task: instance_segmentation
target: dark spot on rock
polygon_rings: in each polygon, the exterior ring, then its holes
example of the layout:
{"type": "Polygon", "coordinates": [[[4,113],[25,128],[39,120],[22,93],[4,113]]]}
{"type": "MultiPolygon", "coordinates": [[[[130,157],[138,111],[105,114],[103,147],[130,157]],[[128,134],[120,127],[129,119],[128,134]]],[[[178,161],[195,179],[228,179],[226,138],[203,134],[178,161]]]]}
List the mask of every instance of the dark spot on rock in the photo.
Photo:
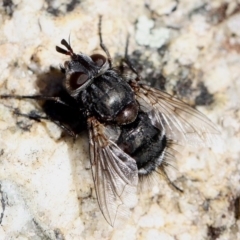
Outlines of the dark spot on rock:
{"type": "Polygon", "coordinates": [[[1,157],[4,153],[4,149],[1,149],[0,151],[0,155],[1,157]]]}
{"type": "Polygon", "coordinates": [[[226,12],[228,7],[228,3],[225,3],[220,6],[220,7],[213,9],[210,11],[209,12],[207,20],[212,24],[218,24],[224,21],[226,18],[227,17],[226,12]]]}
{"type": "Polygon", "coordinates": [[[80,4],[80,0],[70,0],[72,1],[68,4],[67,5],[67,9],[66,7],[67,12],[69,12],[73,11],[78,4],[80,4]]]}
{"type": "Polygon", "coordinates": [[[197,15],[206,15],[206,14],[208,10],[208,4],[206,3],[201,4],[203,5],[198,6],[192,10],[189,14],[189,18],[192,18],[192,16],[197,15]]]}
{"type": "Polygon", "coordinates": [[[6,208],[7,203],[8,204],[7,200],[7,196],[5,192],[2,191],[2,186],[0,183],[0,189],[1,201],[0,199],[1,203],[2,211],[0,215],[0,226],[2,223],[2,221],[4,217],[4,213],[6,208]]]}
{"type": "Polygon", "coordinates": [[[234,213],[236,220],[239,220],[240,218],[240,197],[237,197],[234,202],[234,213]]]}
{"type": "Polygon", "coordinates": [[[13,14],[15,6],[12,1],[13,0],[3,0],[3,4],[2,5],[4,9],[5,13],[11,17],[13,14]]]}
{"type": "Polygon", "coordinates": [[[184,97],[189,96],[191,95],[193,90],[192,85],[192,80],[191,80],[188,78],[183,78],[185,79],[180,78],[177,82],[175,87],[174,88],[174,92],[177,96],[184,97]]]}
{"type": "Polygon", "coordinates": [[[198,87],[200,91],[200,93],[195,99],[195,104],[201,106],[209,105],[213,103],[214,99],[213,94],[210,94],[207,88],[204,84],[204,82],[203,84],[202,82],[198,84],[198,87]]]}
{"type": "Polygon", "coordinates": [[[209,10],[207,17],[207,20],[209,23],[214,25],[219,24],[226,20],[233,15],[239,13],[240,9],[240,3],[236,4],[234,9],[231,9],[231,13],[229,14],[228,15],[229,3],[225,2],[227,3],[223,3],[219,6],[215,8],[209,10]]]}
{"type": "Polygon", "coordinates": [[[47,12],[55,16],[57,16],[67,13],[65,12],[70,12],[74,10],[76,7],[76,6],[80,4],[82,2],[79,0],[72,0],[68,3],[63,3],[62,2],[61,7],[56,8],[54,5],[52,0],[46,0],[47,4],[47,12]]]}
{"type": "Polygon", "coordinates": [[[208,231],[207,233],[210,239],[211,240],[215,240],[219,238],[222,233],[225,229],[225,227],[218,227],[208,226],[208,231]]]}
{"type": "Polygon", "coordinates": [[[28,124],[27,121],[29,120],[24,120],[26,121],[17,121],[16,124],[19,128],[25,132],[30,132],[30,130],[32,126],[32,124],[28,124]]]}
{"type": "Polygon", "coordinates": [[[63,234],[61,233],[60,229],[54,229],[54,235],[55,233],[56,240],[65,240],[65,238],[63,234]]]}

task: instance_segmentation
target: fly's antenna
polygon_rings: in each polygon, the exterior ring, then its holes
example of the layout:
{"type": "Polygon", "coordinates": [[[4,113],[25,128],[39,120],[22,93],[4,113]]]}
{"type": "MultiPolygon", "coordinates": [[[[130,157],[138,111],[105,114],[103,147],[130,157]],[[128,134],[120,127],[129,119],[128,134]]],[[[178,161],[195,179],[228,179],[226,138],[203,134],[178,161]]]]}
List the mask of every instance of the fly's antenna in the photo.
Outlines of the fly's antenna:
{"type": "Polygon", "coordinates": [[[69,43],[64,39],[61,40],[61,44],[66,47],[67,50],[64,49],[58,46],[56,46],[56,51],[63,54],[68,55],[72,57],[75,57],[76,55],[73,51],[70,44],[70,34],[69,37],[69,43]]]}

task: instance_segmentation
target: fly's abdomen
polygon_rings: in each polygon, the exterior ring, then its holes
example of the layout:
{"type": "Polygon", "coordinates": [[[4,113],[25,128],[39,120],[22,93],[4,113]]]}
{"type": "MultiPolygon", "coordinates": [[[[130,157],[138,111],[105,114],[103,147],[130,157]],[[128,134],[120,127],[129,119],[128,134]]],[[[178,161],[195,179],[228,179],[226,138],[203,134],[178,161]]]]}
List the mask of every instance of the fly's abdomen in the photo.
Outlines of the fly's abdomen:
{"type": "Polygon", "coordinates": [[[144,175],[150,173],[160,166],[162,162],[164,155],[167,143],[165,134],[151,124],[151,121],[146,113],[139,113],[137,119],[132,123],[123,127],[120,135],[117,142],[118,146],[125,152],[135,159],[136,161],[139,172],[139,175],[144,175]]]}

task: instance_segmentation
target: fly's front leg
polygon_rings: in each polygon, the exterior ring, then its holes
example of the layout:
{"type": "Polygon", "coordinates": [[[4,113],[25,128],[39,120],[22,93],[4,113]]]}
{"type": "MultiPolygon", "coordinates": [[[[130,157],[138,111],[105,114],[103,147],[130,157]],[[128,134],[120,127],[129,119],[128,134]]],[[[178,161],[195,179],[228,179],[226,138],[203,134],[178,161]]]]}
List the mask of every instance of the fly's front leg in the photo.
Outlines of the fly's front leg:
{"type": "MultiPolygon", "coordinates": [[[[68,127],[60,122],[54,119],[49,116],[43,116],[39,114],[35,111],[31,111],[28,113],[24,113],[20,112],[18,108],[12,108],[14,114],[18,115],[19,116],[25,117],[31,120],[38,121],[36,122],[41,122],[41,120],[47,120],[53,122],[59,127],[63,130],[65,131],[71,136],[75,138],[76,138],[77,135],[68,127]]],[[[68,105],[68,104],[60,99],[60,97],[56,97],[40,95],[9,95],[5,94],[7,95],[0,95],[0,99],[13,99],[24,100],[28,99],[37,100],[53,101],[55,103],[61,104],[70,108],[72,107],[68,105]]]]}
{"type": "Polygon", "coordinates": [[[5,94],[7,95],[0,95],[0,99],[16,99],[21,100],[25,99],[42,100],[50,100],[55,102],[58,103],[65,105],[67,105],[66,103],[62,101],[59,97],[48,96],[40,95],[9,95],[5,94]]]}
{"type": "Polygon", "coordinates": [[[106,46],[103,42],[101,29],[102,23],[102,16],[99,16],[99,21],[98,28],[100,41],[100,45],[103,50],[106,54],[108,59],[110,69],[112,66],[112,59],[108,50],[106,46]]]}

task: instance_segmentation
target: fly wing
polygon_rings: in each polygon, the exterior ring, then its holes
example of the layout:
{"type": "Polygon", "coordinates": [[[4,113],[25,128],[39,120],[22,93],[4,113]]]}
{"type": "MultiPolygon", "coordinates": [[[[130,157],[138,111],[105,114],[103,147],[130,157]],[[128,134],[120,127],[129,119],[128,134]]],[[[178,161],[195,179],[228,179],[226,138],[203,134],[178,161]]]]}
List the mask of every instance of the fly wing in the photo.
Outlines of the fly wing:
{"type": "Polygon", "coordinates": [[[124,152],[112,141],[108,135],[104,125],[99,122],[94,117],[88,118],[88,126],[89,132],[91,167],[98,203],[101,211],[108,223],[113,226],[117,217],[120,215],[126,214],[129,208],[125,203],[131,203],[134,199],[137,188],[138,180],[138,171],[136,161],[124,152]]]}
{"type": "Polygon", "coordinates": [[[211,146],[215,145],[217,140],[219,140],[219,136],[220,132],[216,128],[214,124],[203,114],[188,105],[180,100],[174,97],[169,94],[143,84],[131,83],[133,89],[134,89],[137,101],[138,101],[142,110],[148,113],[154,126],[158,127],[160,129],[164,128],[166,132],[166,136],[170,139],[178,143],[183,144],[185,143],[193,145],[206,145],[211,146]]]}

